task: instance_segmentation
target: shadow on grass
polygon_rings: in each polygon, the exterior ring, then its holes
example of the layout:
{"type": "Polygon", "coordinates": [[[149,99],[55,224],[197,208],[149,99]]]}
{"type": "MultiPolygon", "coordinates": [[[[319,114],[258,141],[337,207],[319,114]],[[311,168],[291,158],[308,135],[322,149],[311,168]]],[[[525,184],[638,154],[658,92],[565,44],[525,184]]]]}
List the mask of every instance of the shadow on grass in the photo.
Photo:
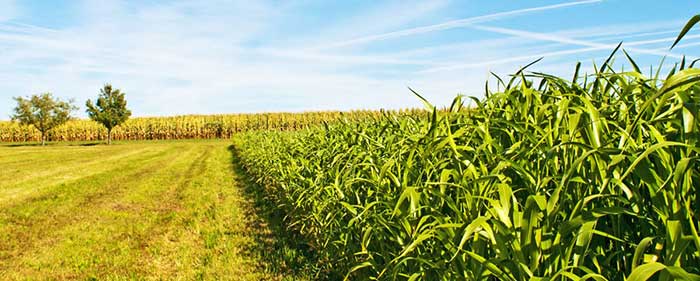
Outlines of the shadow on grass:
{"type": "Polygon", "coordinates": [[[318,260],[302,236],[295,232],[288,230],[284,222],[285,213],[275,206],[271,199],[267,197],[264,188],[256,183],[250,178],[240,162],[237,152],[232,144],[228,148],[231,153],[234,172],[238,175],[237,179],[242,188],[242,196],[253,204],[252,209],[247,211],[252,214],[245,214],[258,218],[253,220],[250,226],[255,229],[269,229],[269,233],[255,236],[256,243],[249,249],[253,255],[259,256],[265,264],[265,271],[285,276],[284,280],[312,280],[325,279],[317,266],[318,260]]]}
{"type": "MultiPolygon", "coordinates": [[[[94,146],[99,145],[104,143],[102,142],[74,142],[76,143],[70,142],[48,142],[44,145],[47,146],[57,146],[61,145],[74,146],[94,146]]],[[[28,142],[26,143],[16,143],[0,144],[0,147],[42,147],[41,143],[35,142],[28,142]]]]}
{"type": "MultiPolygon", "coordinates": [[[[5,147],[38,147],[42,146],[41,143],[11,143],[9,144],[1,144],[0,146],[5,147]]],[[[52,145],[51,143],[47,143],[46,146],[52,145]]]]}
{"type": "Polygon", "coordinates": [[[90,143],[84,143],[78,144],[76,145],[83,146],[96,146],[104,143],[100,142],[92,142],[90,143]]]}

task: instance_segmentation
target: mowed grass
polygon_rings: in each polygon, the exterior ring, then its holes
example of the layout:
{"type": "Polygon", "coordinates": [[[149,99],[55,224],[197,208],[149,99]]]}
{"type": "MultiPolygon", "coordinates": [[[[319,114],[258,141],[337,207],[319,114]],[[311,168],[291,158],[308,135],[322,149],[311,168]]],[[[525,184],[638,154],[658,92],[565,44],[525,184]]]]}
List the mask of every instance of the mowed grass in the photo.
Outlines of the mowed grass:
{"type": "Polygon", "coordinates": [[[244,194],[243,182],[233,165],[228,141],[223,140],[187,141],[124,143],[108,146],[55,145],[46,147],[26,146],[0,146],[0,275],[4,279],[96,279],[129,280],[167,279],[196,280],[230,279],[241,280],[282,279],[266,263],[265,257],[268,245],[263,238],[271,235],[264,220],[256,215],[253,199],[244,194]]]}

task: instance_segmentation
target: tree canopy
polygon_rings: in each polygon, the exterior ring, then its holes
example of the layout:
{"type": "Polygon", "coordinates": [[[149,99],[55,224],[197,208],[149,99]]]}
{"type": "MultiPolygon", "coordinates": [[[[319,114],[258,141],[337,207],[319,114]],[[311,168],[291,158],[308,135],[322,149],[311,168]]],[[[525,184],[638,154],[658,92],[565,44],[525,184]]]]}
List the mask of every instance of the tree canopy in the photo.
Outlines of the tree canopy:
{"type": "Polygon", "coordinates": [[[131,111],[126,108],[127,104],[124,93],[119,89],[113,89],[112,84],[106,84],[101,90],[97,100],[94,104],[90,99],[86,103],[87,110],[86,111],[91,119],[105,126],[108,132],[108,143],[111,144],[111,133],[113,128],[125,122],[131,115],[131,111]]]}
{"type": "Polygon", "coordinates": [[[31,125],[41,132],[42,138],[42,145],[45,145],[46,139],[46,134],[52,129],[66,122],[71,119],[70,115],[72,111],[78,109],[69,101],[63,101],[58,98],[53,97],[52,93],[43,93],[26,98],[18,97],[14,98],[17,103],[12,116],[12,120],[18,121],[22,124],[27,125],[31,125]]]}

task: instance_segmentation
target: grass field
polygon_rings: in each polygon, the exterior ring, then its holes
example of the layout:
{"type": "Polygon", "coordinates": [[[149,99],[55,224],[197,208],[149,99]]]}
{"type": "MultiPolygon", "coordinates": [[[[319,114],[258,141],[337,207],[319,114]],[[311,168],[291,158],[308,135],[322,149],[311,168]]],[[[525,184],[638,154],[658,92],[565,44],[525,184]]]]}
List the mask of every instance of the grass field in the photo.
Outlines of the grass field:
{"type": "Polygon", "coordinates": [[[237,171],[226,140],[205,141],[133,142],[110,146],[86,144],[52,145],[47,147],[0,145],[0,273],[3,279],[136,279],[193,280],[231,279],[242,280],[281,279],[284,265],[282,250],[294,259],[277,241],[267,218],[256,214],[262,214],[251,187],[237,171]]]}

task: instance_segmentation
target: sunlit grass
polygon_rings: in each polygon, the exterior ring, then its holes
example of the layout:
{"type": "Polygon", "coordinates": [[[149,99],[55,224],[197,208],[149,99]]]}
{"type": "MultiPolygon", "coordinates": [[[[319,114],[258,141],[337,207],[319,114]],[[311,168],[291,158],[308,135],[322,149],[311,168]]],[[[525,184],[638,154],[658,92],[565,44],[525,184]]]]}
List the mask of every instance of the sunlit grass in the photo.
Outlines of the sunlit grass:
{"type": "Polygon", "coordinates": [[[153,279],[172,280],[280,280],[287,272],[280,270],[264,256],[275,251],[267,240],[275,241],[275,234],[257,213],[254,200],[247,193],[247,182],[235,171],[228,141],[163,141],[155,142],[118,143],[111,146],[91,146],[69,145],[0,147],[0,241],[0,279],[7,280],[19,279],[58,280],[62,279],[137,280],[153,279]]]}

